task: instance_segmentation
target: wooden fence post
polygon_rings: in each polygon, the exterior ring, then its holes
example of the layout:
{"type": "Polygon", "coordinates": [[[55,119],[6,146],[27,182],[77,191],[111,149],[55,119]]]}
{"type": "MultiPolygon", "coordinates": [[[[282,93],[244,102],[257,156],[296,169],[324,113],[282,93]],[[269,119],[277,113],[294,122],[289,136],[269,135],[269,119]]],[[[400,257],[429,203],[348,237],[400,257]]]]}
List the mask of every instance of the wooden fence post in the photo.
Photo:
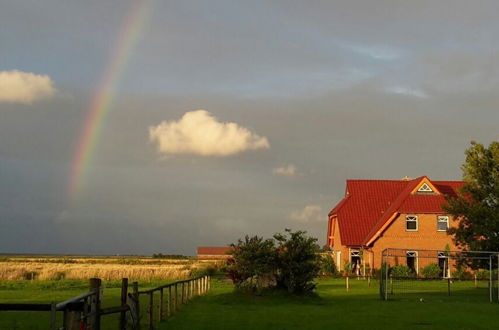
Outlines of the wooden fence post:
{"type": "Polygon", "coordinates": [[[90,330],[100,330],[100,293],[102,281],[98,278],[90,278],[90,288],[95,293],[91,296],[90,321],[90,330]]]}
{"type": "Polygon", "coordinates": [[[153,295],[154,291],[151,291],[149,294],[149,307],[148,311],[149,317],[149,329],[152,330],[154,329],[153,316],[153,309],[154,311],[153,305],[154,307],[153,299],[153,295]]]}
{"type": "MultiPolygon", "coordinates": [[[[122,278],[121,289],[121,307],[125,307],[127,305],[128,287],[128,278],[122,278]]],[[[126,311],[122,311],[120,315],[120,319],[119,328],[121,330],[126,330],[127,328],[127,324],[126,311]]]]}
{"type": "Polygon", "coordinates": [[[50,325],[50,329],[52,330],[56,330],[56,304],[57,303],[53,302],[51,304],[51,312],[50,325]]]}
{"type": "Polygon", "coordinates": [[[349,278],[350,277],[346,276],[346,291],[349,291],[349,278]]]}
{"type": "Polygon", "coordinates": [[[174,292],[175,295],[173,296],[175,297],[174,300],[175,300],[174,307],[175,307],[174,310],[175,313],[178,309],[178,290],[177,283],[175,283],[174,292]]]}
{"type": "Polygon", "coordinates": [[[81,329],[80,324],[82,316],[82,311],[81,307],[75,307],[74,305],[70,304],[64,309],[64,312],[63,321],[64,327],[62,327],[66,330],[79,330],[81,329]]]}
{"type": "Polygon", "coordinates": [[[180,283],[182,284],[181,293],[181,304],[184,304],[184,292],[185,286],[184,284],[185,282],[180,283]]]}
{"type": "Polygon", "coordinates": [[[132,293],[134,304],[134,309],[135,321],[134,328],[136,329],[140,329],[140,300],[139,293],[138,282],[133,282],[133,295],[132,293]]]}
{"type": "Polygon", "coordinates": [[[170,317],[172,314],[173,305],[171,304],[173,303],[172,296],[172,288],[170,285],[168,288],[168,302],[167,317],[170,317]]]}
{"type": "Polygon", "coordinates": [[[160,289],[159,306],[159,320],[162,321],[163,319],[163,313],[164,295],[164,289],[162,288],[160,289]]]}

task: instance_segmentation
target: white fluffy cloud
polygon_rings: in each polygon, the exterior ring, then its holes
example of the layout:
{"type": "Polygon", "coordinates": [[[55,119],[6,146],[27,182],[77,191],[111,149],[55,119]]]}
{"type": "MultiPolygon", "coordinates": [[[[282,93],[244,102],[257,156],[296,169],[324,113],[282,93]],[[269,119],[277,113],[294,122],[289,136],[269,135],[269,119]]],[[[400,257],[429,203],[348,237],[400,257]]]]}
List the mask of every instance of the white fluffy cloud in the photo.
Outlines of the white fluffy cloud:
{"type": "Polygon", "coordinates": [[[303,209],[295,211],[290,214],[290,218],[297,221],[304,222],[318,222],[325,221],[325,217],[322,216],[322,210],[321,206],[312,204],[310,205],[306,205],[303,209]]]}
{"type": "Polygon", "coordinates": [[[289,165],[281,167],[275,168],[273,169],[273,173],[277,175],[288,176],[295,176],[297,173],[297,169],[295,165],[291,164],[289,164],[289,165]]]}
{"type": "Polygon", "coordinates": [[[38,100],[52,97],[56,91],[53,82],[49,76],[45,75],[39,75],[32,73],[15,70],[9,71],[0,71],[0,102],[17,103],[30,104],[38,100]]]}
{"type": "Polygon", "coordinates": [[[259,136],[233,122],[220,122],[208,112],[204,110],[196,110],[184,114],[180,120],[176,121],[164,121],[156,126],[150,126],[149,131],[150,140],[154,143],[157,143],[158,152],[165,155],[178,154],[193,154],[205,156],[226,156],[239,153],[247,150],[266,149],[270,147],[267,138],[259,136]]]}

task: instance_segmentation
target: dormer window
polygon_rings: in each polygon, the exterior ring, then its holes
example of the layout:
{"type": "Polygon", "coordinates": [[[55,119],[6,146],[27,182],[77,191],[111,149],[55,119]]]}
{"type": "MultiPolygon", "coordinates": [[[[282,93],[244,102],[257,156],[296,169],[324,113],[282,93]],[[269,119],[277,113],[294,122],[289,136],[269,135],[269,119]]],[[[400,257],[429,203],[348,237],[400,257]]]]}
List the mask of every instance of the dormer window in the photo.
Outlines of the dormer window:
{"type": "Polygon", "coordinates": [[[418,229],[418,217],[416,216],[406,216],[406,231],[417,231],[418,229]]]}
{"type": "Polygon", "coordinates": [[[423,183],[417,191],[419,193],[432,193],[434,192],[431,188],[427,183],[423,183]]]}

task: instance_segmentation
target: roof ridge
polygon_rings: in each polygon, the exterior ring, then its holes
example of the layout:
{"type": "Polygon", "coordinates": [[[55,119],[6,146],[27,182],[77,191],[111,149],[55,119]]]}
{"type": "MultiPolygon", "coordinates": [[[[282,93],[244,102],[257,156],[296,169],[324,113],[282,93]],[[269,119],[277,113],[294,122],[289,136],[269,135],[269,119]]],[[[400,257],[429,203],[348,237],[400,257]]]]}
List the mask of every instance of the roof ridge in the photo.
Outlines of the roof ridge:
{"type": "Polygon", "coordinates": [[[388,216],[393,215],[407,198],[416,185],[427,176],[424,176],[408,181],[406,186],[394,200],[386,210],[381,216],[366,236],[363,241],[363,245],[376,233],[378,229],[377,230],[378,225],[383,226],[388,219],[384,219],[388,216]]]}

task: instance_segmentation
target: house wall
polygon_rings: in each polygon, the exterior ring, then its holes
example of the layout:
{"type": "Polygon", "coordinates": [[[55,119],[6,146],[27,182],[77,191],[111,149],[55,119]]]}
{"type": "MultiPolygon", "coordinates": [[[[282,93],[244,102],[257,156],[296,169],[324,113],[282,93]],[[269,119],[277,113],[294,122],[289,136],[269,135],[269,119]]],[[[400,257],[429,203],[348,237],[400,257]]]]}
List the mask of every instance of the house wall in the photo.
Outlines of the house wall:
{"type": "MultiPolygon", "coordinates": [[[[444,250],[447,244],[452,251],[457,249],[452,241],[452,237],[443,231],[437,231],[437,214],[400,214],[394,220],[375,242],[369,250],[372,252],[373,264],[374,268],[380,269],[382,261],[381,255],[383,250],[387,248],[405,248],[417,250],[417,249],[444,250]],[[418,215],[418,231],[406,231],[406,215],[418,215]]],[[[418,267],[419,269],[431,263],[438,263],[438,259],[435,255],[435,258],[418,258],[418,267]]],[[[408,264],[405,257],[398,257],[393,262],[404,265],[408,264]]],[[[449,216],[449,226],[453,227],[457,226],[457,221],[449,216]]]]}
{"type": "Polygon", "coordinates": [[[330,217],[331,225],[331,231],[330,236],[332,236],[331,244],[330,246],[334,252],[334,261],[338,270],[343,270],[345,262],[349,261],[349,247],[343,245],[341,241],[340,228],[336,217],[330,217]]]}

